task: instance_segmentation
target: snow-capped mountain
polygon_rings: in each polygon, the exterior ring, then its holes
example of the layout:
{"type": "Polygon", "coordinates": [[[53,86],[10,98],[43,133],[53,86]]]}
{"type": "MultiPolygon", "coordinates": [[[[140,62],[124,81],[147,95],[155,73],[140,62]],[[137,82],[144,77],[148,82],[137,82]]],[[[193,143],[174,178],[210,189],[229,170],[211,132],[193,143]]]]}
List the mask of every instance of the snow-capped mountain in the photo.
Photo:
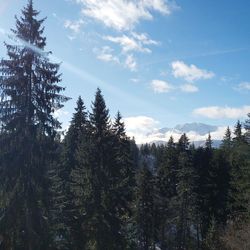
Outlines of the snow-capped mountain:
{"type": "Polygon", "coordinates": [[[185,123],[187,124],[179,125],[175,126],[175,130],[184,133],[190,133],[188,132],[194,131],[199,134],[201,135],[205,135],[212,132],[216,131],[219,128],[216,126],[214,126],[201,123],[185,123]]]}
{"type": "Polygon", "coordinates": [[[153,122],[147,118],[141,117],[139,121],[135,120],[132,122],[128,121],[125,123],[129,126],[127,128],[128,135],[135,138],[137,144],[150,143],[155,143],[159,144],[167,142],[171,135],[176,142],[184,132],[186,133],[191,143],[193,143],[197,146],[203,146],[210,132],[213,142],[213,144],[216,148],[219,144],[225,133],[226,127],[210,125],[202,123],[191,123],[179,124],[172,128],[167,127],[157,128],[158,124],[153,122]],[[146,124],[148,126],[143,126],[146,124]]]}
{"type": "Polygon", "coordinates": [[[224,135],[225,127],[219,127],[211,125],[200,123],[187,123],[185,124],[176,125],[174,128],[165,128],[157,129],[151,132],[147,133],[147,142],[150,143],[154,143],[158,144],[165,143],[169,140],[170,136],[173,136],[174,140],[177,141],[183,133],[187,133],[186,134],[190,140],[190,142],[195,144],[195,146],[203,146],[205,143],[206,138],[207,138],[209,133],[211,134],[213,141],[213,146],[218,147],[223,136],[224,135]]]}

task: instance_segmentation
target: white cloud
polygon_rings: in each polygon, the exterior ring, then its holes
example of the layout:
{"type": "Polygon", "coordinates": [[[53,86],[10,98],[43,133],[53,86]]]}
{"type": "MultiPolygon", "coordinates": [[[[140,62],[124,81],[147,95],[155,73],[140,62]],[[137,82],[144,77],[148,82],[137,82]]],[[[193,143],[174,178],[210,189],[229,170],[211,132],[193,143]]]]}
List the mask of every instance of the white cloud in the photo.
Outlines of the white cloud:
{"type": "Polygon", "coordinates": [[[94,48],[93,50],[96,55],[97,55],[97,59],[102,60],[100,61],[111,62],[120,63],[119,60],[120,59],[112,54],[113,50],[113,49],[108,46],[104,46],[100,49],[94,48]]]}
{"type": "Polygon", "coordinates": [[[185,92],[190,93],[198,92],[199,91],[198,87],[192,84],[185,84],[180,86],[181,91],[185,92]]]}
{"type": "Polygon", "coordinates": [[[237,88],[239,90],[245,90],[250,91],[250,82],[243,82],[239,84],[237,88]]]}
{"type": "Polygon", "coordinates": [[[203,79],[210,79],[214,77],[215,75],[213,72],[202,69],[200,69],[194,65],[193,64],[189,65],[186,64],[182,61],[173,61],[171,67],[172,65],[172,72],[175,78],[182,78],[189,82],[191,82],[203,79]]]}
{"type": "Polygon", "coordinates": [[[174,87],[170,84],[167,82],[160,80],[154,80],[151,82],[151,86],[155,93],[167,93],[174,89],[174,87]]]}
{"type": "Polygon", "coordinates": [[[133,32],[131,33],[134,38],[142,43],[142,44],[147,45],[159,45],[159,42],[151,39],[147,36],[149,35],[145,33],[138,34],[140,33],[133,32]]]}
{"type": "Polygon", "coordinates": [[[107,36],[103,37],[103,39],[111,42],[119,44],[122,49],[122,52],[125,53],[132,51],[147,53],[151,53],[151,50],[148,48],[144,46],[147,45],[157,45],[158,43],[159,42],[149,39],[147,34],[144,33],[140,34],[133,32],[131,37],[124,35],[116,37],[112,36],[107,36]]]}
{"type": "Polygon", "coordinates": [[[137,63],[133,55],[132,54],[128,54],[130,55],[127,55],[125,62],[125,67],[131,70],[132,71],[136,71],[137,69],[137,63]]]}
{"type": "Polygon", "coordinates": [[[74,0],[81,5],[81,10],[84,15],[96,20],[102,22],[105,26],[113,28],[117,30],[130,30],[138,23],[142,20],[152,20],[153,18],[152,11],[156,11],[160,13],[165,15],[169,15],[175,6],[163,0],[141,0],[137,1],[133,0],[74,0]]]}
{"type": "Polygon", "coordinates": [[[81,19],[76,21],[66,20],[64,23],[64,27],[67,29],[69,29],[75,33],[79,33],[82,25],[84,24],[84,21],[81,19]]]}
{"type": "Polygon", "coordinates": [[[135,32],[131,32],[130,36],[124,34],[121,36],[104,36],[103,39],[110,42],[117,44],[121,47],[121,55],[125,56],[125,59],[124,66],[132,71],[136,71],[137,67],[137,63],[133,54],[131,54],[132,52],[151,53],[151,50],[147,47],[150,45],[156,45],[160,44],[158,42],[151,39],[150,39],[146,33],[142,33],[140,34],[135,32]]]}
{"type": "Polygon", "coordinates": [[[145,141],[145,138],[148,133],[152,133],[151,132],[156,130],[159,123],[158,121],[150,117],[144,116],[134,116],[136,117],[131,117],[123,118],[128,136],[133,137],[135,137],[137,143],[139,143],[139,144],[145,141]]]}
{"type": "Polygon", "coordinates": [[[193,111],[193,114],[196,115],[206,117],[212,119],[221,119],[225,118],[232,119],[239,119],[245,117],[249,112],[250,114],[250,106],[244,106],[240,108],[225,107],[213,106],[209,106],[211,107],[206,107],[198,108],[193,111]]]}

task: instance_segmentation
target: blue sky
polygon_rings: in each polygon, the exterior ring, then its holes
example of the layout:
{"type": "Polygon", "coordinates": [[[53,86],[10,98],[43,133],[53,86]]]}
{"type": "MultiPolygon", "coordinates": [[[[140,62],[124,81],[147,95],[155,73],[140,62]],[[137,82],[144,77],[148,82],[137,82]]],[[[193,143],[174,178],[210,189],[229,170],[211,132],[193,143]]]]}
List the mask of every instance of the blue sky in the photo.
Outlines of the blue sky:
{"type": "MultiPolygon", "coordinates": [[[[101,87],[112,118],[119,109],[125,118],[128,130],[134,131],[144,126],[147,132],[158,127],[172,127],[177,124],[189,122],[202,122],[219,126],[234,125],[237,119],[244,120],[250,109],[249,97],[250,93],[250,0],[244,0],[179,0],[173,1],[159,0],[34,0],[35,8],[41,11],[40,17],[48,16],[45,22],[45,35],[47,39],[47,50],[51,50],[57,61],[62,62],[61,71],[63,75],[62,85],[66,87],[66,95],[73,97],[58,114],[65,127],[70,119],[78,96],[82,96],[88,109],[90,107],[97,87],[101,87]]],[[[20,15],[20,10],[28,2],[24,0],[0,0],[0,57],[5,57],[6,51],[3,45],[3,41],[8,40],[4,33],[14,27],[14,14],[20,15]]]]}

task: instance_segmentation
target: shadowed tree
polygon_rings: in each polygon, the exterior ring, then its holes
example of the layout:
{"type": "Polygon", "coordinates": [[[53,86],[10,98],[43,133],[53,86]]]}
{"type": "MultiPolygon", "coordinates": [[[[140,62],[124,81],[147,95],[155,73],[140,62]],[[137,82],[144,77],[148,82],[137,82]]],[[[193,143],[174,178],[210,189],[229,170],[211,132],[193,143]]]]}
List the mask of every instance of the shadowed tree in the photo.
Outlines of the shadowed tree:
{"type": "Polygon", "coordinates": [[[5,141],[0,143],[4,154],[1,160],[1,183],[3,187],[3,194],[4,206],[0,213],[0,231],[9,235],[12,241],[12,247],[15,249],[47,249],[49,244],[47,227],[48,225],[48,192],[47,169],[53,156],[52,152],[54,139],[56,134],[56,129],[60,127],[60,123],[56,119],[53,114],[56,110],[62,107],[62,103],[68,99],[60,93],[65,89],[57,84],[61,81],[58,71],[60,66],[49,61],[49,53],[45,52],[46,39],[43,35],[44,27],[42,26],[45,19],[38,19],[39,12],[34,9],[32,0],[30,0],[27,5],[22,11],[22,16],[16,19],[16,28],[12,29],[14,41],[20,41],[15,45],[5,44],[7,51],[8,58],[0,61],[0,90],[1,94],[0,105],[0,119],[5,135],[5,141]]]}

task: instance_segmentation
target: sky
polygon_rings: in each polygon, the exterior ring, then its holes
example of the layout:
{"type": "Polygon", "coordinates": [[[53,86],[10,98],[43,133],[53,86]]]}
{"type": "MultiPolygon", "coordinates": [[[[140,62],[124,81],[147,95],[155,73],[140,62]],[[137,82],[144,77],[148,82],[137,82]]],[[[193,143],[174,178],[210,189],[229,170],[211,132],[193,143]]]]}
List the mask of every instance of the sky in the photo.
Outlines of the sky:
{"type": "MultiPolygon", "coordinates": [[[[250,112],[250,25],[250,0],[174,0],[42,0],[34,0],[34,7],[41,12],[39,18],[46,17],[44,34],[47,38],[47,45],[46,50],[54,52],[52,60],[61,63],[62,85],[66,87],[65,95],[72,97],[62,110],[58,110],[56,114],[63,124],[63,128],[67,127],[74,110],[76,100],[80,94],[89,110],[97,87],[101,88],[112,119],[119,110],[124,118],[128,133],[130,136],[143,135],[162,127],[173,127],[177,124],[193,122],[200,122],[218,126],[222,132],[218,133],[221,138],[224,132],[221,128],[234,125],[238,119],[242,121],[246,120],[246,114],[250,112]]],[[[6,57],[6,49],[3,44],[4,40],[9,42],[8,33],[15,25],[15,15],[20,16],[20,10],[27,4],[27,0],[0,0],[0,58],[6,57]]]]}

